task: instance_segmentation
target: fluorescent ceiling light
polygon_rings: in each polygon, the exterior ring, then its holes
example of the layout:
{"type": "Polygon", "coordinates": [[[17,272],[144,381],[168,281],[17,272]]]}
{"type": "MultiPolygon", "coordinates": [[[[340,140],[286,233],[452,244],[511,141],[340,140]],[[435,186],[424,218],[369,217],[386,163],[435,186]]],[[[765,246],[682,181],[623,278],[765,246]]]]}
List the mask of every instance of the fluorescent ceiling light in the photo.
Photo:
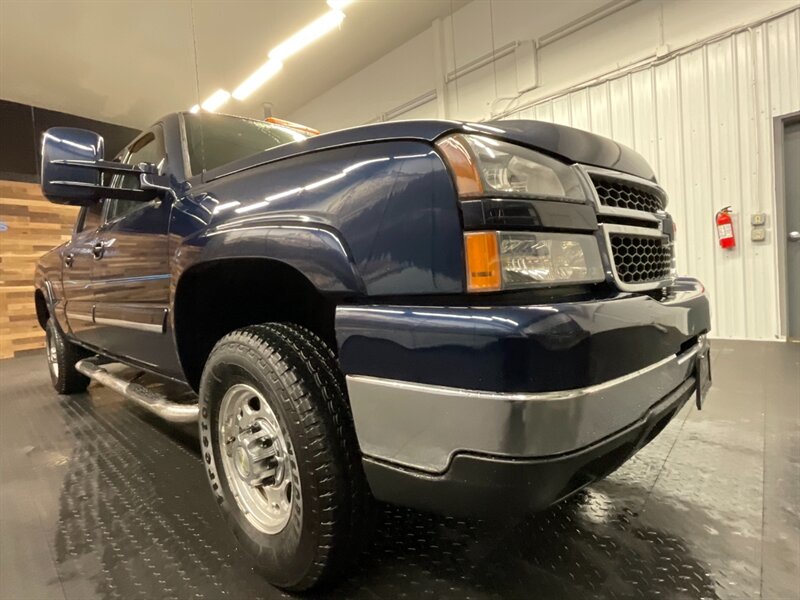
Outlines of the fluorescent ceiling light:
{"type": "Polygon", "coordinates": [[[505,130],[495,127],[494,127],[480,123],[469,123],[464,125],[464,129],[473,130],[480,129],[497,133],[505,133],[505,130]]]}
{"type": "Polygon", "coordinates": [[[337,174],[317,181],[306,185],[303,189],[309,191],[343,178],[347,175],[344,171],[337,174]]]}
{"type": "Polygon", "coordinates": [[[352,171],[360,168],[365,165],[379,162],[383,162],[391,160],[391,157],[388,156],[379,158],[362,161],[349,166],[342,170],[343,173],[348,173],[352,171]]]}
{"type": "Polygon", "coordinates": [[[283,61],[332,30],[339,26],[345,17],[344,13],[338,10],[331,10],[299,31],[295,34],[270,51],[268,58],[279,61],[283,61]]]}
{"type": "Polygon", "coordinates": [[[327,4],[331,9],[336,10],[341,10],[345,7],[351,4],[353,0],[327,0],[327,4]]]}
{"type": "Polygon", "coordinates": [[[282,63],[278,60],[271,59],[258,69],[240,85],[234,91],[232,95],[236,100],[244,100],[273,76],[282,68],[282,63]]]}
{"type": "Polygon", "coordinates": [[[203,102],[201,106],[204,111],[213,112],[224,104],[230,97],[230,93],[223,89],[219,89],[203,102]]]}
{"type": "Polygon", "coordinates": [[[200,105],[198,104],[196,104],[192,106],[190,110],[191,113],[196,113],[200,111],[200,105]]]}
{"type": "Polygon", "coordinates": [[[265,197],[264,200],[239,208],[235,212],[239,214],[248,212],[265,207],[273,201],[279,199],[287,197],[301,192],[304,188],[297,187],[265,197]]]}
{"type": "Polygon", "coordinates": [[[219,204],[213,209],[213,214],[217,214],[223,211],[236,206],[240,205],[240,201],[232,201],[219,204]]]}

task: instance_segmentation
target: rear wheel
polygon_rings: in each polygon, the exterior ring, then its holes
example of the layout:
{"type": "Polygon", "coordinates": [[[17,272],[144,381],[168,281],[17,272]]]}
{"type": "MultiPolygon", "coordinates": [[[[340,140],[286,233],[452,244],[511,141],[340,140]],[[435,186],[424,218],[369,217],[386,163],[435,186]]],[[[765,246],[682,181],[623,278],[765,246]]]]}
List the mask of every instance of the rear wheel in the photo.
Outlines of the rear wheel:
{"type": "Polygon", "coordinates": [[[45,325],[46,345],[46,354],[50,376],[54,388],[60,394],[71,394],[85,391],[91,380],[75,369],[75,364],[80,360],[89,356],[89,352],[65,339],[51,317],[45,325]]]}
{"type": "Polygon", "coordinates": [[[296,325],[266,324],[244,328],[227,335],[216,344],[204,368],[200,389],[200,432],[208,475],[222,512],[242,546],[248,551],[271,583],[287,589],[302,590],[334,577],[358,551],[358,526],[368,500],[342,377],[329,348],[316,335],[296,325]]]}

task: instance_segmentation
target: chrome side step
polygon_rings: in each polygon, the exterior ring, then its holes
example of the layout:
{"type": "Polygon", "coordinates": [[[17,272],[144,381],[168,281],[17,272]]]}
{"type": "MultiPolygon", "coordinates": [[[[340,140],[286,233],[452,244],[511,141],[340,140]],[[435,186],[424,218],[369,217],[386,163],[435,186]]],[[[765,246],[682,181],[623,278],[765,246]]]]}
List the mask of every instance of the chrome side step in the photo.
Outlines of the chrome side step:
{"type": "Polygon", "coordinates": [[[190,423],[197,422],[199,415],[199,408],[197,404],[182,404],[170,401],[167,397],[140,384],[127,381],[116,376],[95,362],[94,359],[89,358],[78,361],[75,366],[78,371],[95,381],[116,391],[145,409],[168,421],[178,423],[190,423]]]}

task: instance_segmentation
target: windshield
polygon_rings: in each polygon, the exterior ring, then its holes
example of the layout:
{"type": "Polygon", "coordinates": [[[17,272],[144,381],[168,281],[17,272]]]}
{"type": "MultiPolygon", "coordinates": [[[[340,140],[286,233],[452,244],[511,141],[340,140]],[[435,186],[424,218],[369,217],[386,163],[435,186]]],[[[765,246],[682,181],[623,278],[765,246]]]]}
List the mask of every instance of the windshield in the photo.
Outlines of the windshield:
{"type": "Polygon", "coordinates": [[[287,127],[260,121],[225,115],[205,113],[194,114],[188,113],[185,117],[188,151],[192,174],[200,173],[277,146],[296,141],[307,139],[308,135],[287,127]]]}

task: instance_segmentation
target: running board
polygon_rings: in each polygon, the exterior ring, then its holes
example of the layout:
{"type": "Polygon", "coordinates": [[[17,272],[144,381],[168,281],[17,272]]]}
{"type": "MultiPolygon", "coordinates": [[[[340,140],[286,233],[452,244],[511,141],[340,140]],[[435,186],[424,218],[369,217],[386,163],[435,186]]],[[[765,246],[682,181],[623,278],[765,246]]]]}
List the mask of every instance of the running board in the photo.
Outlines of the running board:
{"type": "Polygon", "coordinates": [[[112,374],[90,358],[78,361],[75,366],[78,371],[95,381],[121,394],[145,409],[168,421],[178,423],[190,423],[197,422],[199,415],[199,408],[197,404],[182,404],[170,401],[167,397],[140,384],[122,379],[112,374]]]}

